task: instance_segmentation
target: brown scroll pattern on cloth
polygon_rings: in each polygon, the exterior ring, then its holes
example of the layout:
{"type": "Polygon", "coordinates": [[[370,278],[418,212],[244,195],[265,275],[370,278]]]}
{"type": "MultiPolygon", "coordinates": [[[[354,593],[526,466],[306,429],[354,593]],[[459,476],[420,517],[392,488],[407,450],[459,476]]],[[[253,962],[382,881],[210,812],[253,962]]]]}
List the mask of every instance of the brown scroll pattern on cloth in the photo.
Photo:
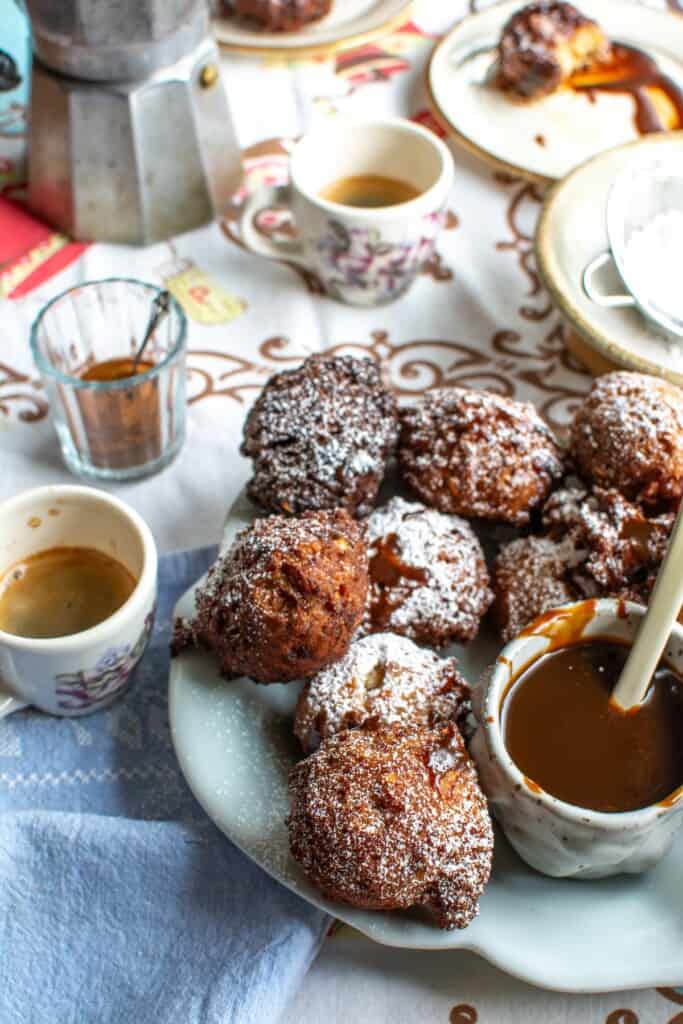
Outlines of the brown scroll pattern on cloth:
{"type": "Polygon", "coordinates": [[[520,316],[529,321],[534,322],[542,321],[551,314],[553,307],[541,283],[536,266],[535,259],[533,227],[530,231],[525,225],[525,220],[535,226],[539,211],[544,198],[545,190],[541,185],[525,181],[504,172],[496,172],[493,177],[498,184],[512,189],[505,215],[506,221],[511,237],[496,242],[496,251],[513,253],[516,257],[519,268],[526,279],[528,287],[526,294],[526,298],[543,300],[541,307],[524,301],[518,310],[520,316]]]}
{"type": "MultiPolygon", "coordinates": [[[[404,403],[432,388],[456,385],[484,388],[508,397],[532,397],[552,426],[560,431],[571,415],[577,403],[589,389],[591,377],[575,366],[569,364],[563,348],[561,330],[555,325],[534,348],[512,329],[497,331],[489,342],[481,344],[438,339],[423,339],[395,342],[386,330],[374,330],[367,339],[339,342],[319,351],[326,355],[346,354],[372,358],[381,365],[386,383],[404,403]],[[570,383],[567,379],[567,368],[574,371],[570,383]]],[[[188,395],[191,404],[210,398],[227,398],[243,405],[261,388],[268,376],[279,369],[296,365],[312,354],[313,350],[284,336],[271,336],[260,343],[258,351],[259,362],[224,352],[194,349],[188,353],[188,395]]]]}
{"type": "Polygon", "coordinates": [[[671,988],[657,988],[656,990],[662,997],[675,1004],[683,1006],[683,988],[679,989],[671,988]]]}
{"type": "Polygon", "coordinates": [[[209,397],[220,397],[229,398],[240,404],[245,404],[247,392],[259,392],[272,370],[249,360],[227,353],[205,350],[192,350],[187,353],[187,374],[188,406],[209,397]],[[252,382],[238,379],[245,374],[256,375],[259,379],[252,382]],[[218,364],[216,375],[212,371],[214,362],[218,364]]]}
{"type": "Polygon", "coordinates": [[[0,363],[0,415],[8,418],[16,416],[19,421],[26,423],[33,423],[41,421],[47,416],[48,408],[47,399],[39,392],[42,386],[40,381],[16,370],[4,363],[0,363]]]}

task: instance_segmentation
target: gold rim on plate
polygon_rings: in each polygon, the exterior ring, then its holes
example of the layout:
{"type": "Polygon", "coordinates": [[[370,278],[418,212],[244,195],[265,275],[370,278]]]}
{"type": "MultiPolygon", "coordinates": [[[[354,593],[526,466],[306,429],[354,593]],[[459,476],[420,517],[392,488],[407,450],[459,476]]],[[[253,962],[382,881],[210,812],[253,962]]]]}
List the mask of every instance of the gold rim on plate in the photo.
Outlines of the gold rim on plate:
{"type": "Polygon", "coordinates": [[[414,0],[408,0],[400,12],[390,17],[379,26],[365,31],[351,34],[337,40],[293,47],[264,46],[227,42],[220,39],[216,32],[216,23],[225,19],[213,19],[212,26],[214,37],[221,51],[257,57],[294,61],[300,61],[312,58],[330,56],[342,51],[362,46],[394,32],[409,20],[414,6],[414,0]]]}
{"type": "Polygon", "coordinates": [[[534,243],[537,268],[542,281],[552,300],[582,341],[611,364],[662,377],[683,387],[683,375],[622,348],[614,338],[587,320],[572,298],[559,283],[560,278],[555,251],[551,242],[552,226],[557,201],[567,186],[571,185],[576,177],[584,173],[587,168],[619,152],[626,152],[644,147],[677,141],[683,143],[683,131],[671,131],[652,134],[599,153],[572,170],[550,190],[545,198],[537,226],[534,243]]]}

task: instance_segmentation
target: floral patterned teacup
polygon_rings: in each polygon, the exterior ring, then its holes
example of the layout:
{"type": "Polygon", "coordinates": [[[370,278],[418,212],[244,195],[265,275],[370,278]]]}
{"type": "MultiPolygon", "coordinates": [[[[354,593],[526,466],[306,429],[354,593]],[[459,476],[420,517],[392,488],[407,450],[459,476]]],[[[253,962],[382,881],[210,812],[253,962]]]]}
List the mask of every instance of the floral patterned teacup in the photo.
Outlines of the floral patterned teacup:
{"type": "Polygon", "coordinates": [[[419,125],[399,119],[369,121],[338,117],[312,131],[296,144],[290,158],[290,185],[261,188],[245,202],[241,220],[242,239],[247,247],[262,256],[296,263],[319,278],[329,295],[353,305],[372,306],[392,301],[407,291],[423,265],[433,254],[436,238],[441,228],[454,176],[453,160],[447,147],[433,133],[419,125]],[[370,208],[344,205],[324,198],[319,193],[338,180],[365,176],[391,177],[413,187],[417,197],[396,205],[370,208]],[[291,238],[272,237],[258,225],[264,210],[284,209],[291,211],[295,232],[291,238]]]}
{"type": "Polygon", "coordinates": [[[77,716],[88,714],[107,705],[124,690],[147,645],[153,624],[157,589],[157,551],[151,532],[140,516],[126,504],[104,492],[89,487],[69,485],[44,487],[21,493],[0,505],[0,575],[23,559],[55,547],[90,547],[104,552],[123,564],[137,581],[134,591],[120,608],[100,624],[76,634],[47,639],[18,636],[0,630],[0,717],[29,704],[54,715],[77,716]]]}

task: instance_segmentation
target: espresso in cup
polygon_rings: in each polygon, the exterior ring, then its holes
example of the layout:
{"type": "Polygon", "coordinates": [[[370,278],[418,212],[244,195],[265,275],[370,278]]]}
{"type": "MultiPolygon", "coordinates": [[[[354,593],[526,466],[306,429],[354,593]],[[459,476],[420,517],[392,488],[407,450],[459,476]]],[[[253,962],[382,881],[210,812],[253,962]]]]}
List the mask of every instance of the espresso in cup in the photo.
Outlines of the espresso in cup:
{"type": "Polygon", "coordinates": [[[98,625],[115,613],[128,599],[135,589],[137,581],[130,571],[116,559],[94,548],[86,547],[55,547],[30,555],[6,571],[0,579],[0,630],[13,635],[30,638],[54,638],[73,635],[98,625]]]}
{"type": "Polygon", "coordinates": [[[380,175],[356,175],[335,180],[320,191],[320,196],[327,201],[350,207],[373,209],[395,206],[415,199],[421,193],[415,186],[401,180],[380,175]]]}
{"type": "Polygon", "coordinates": [[[157,591],[157,553],[150,529],[134,510],[109,494],[89,487],[58,485],[28,491],[0,503],[0,717],[29,704],[53,715],[82,716],[108,706],[127,687],[148,643],[153,626],[157,591]]]}

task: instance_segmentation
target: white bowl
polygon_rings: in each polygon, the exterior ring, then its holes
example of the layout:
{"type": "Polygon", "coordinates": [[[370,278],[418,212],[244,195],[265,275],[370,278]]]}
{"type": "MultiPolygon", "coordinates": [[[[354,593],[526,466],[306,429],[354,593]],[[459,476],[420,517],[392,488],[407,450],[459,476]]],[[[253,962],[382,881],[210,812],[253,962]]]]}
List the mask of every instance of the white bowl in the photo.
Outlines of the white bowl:
{"type": "MultiPolygon", "coordinates": [[[[476,713],[479,725],[471,749],[492,811],[515,850],[532,868],[552,877],[595,879],[623,873],[639,873],[655,865],[668,851],[683,820],[683,786],[660,803],[636,811],[621,813],[603,813],[569,804],[549,794],[523,775],[506,750],[501,729],[502,700],[511,682],[552,647],[553,637],[564,633],[572,620],[579,625],[573,640],[596,638],[632,641],[646,609],[632,603],[609,599],[568,604],[541,618],[503,649],[479,698],[476,713]]],[[[683,627],[675,625],[664,657],[675,671],[683,674],[683,627]]]]}

